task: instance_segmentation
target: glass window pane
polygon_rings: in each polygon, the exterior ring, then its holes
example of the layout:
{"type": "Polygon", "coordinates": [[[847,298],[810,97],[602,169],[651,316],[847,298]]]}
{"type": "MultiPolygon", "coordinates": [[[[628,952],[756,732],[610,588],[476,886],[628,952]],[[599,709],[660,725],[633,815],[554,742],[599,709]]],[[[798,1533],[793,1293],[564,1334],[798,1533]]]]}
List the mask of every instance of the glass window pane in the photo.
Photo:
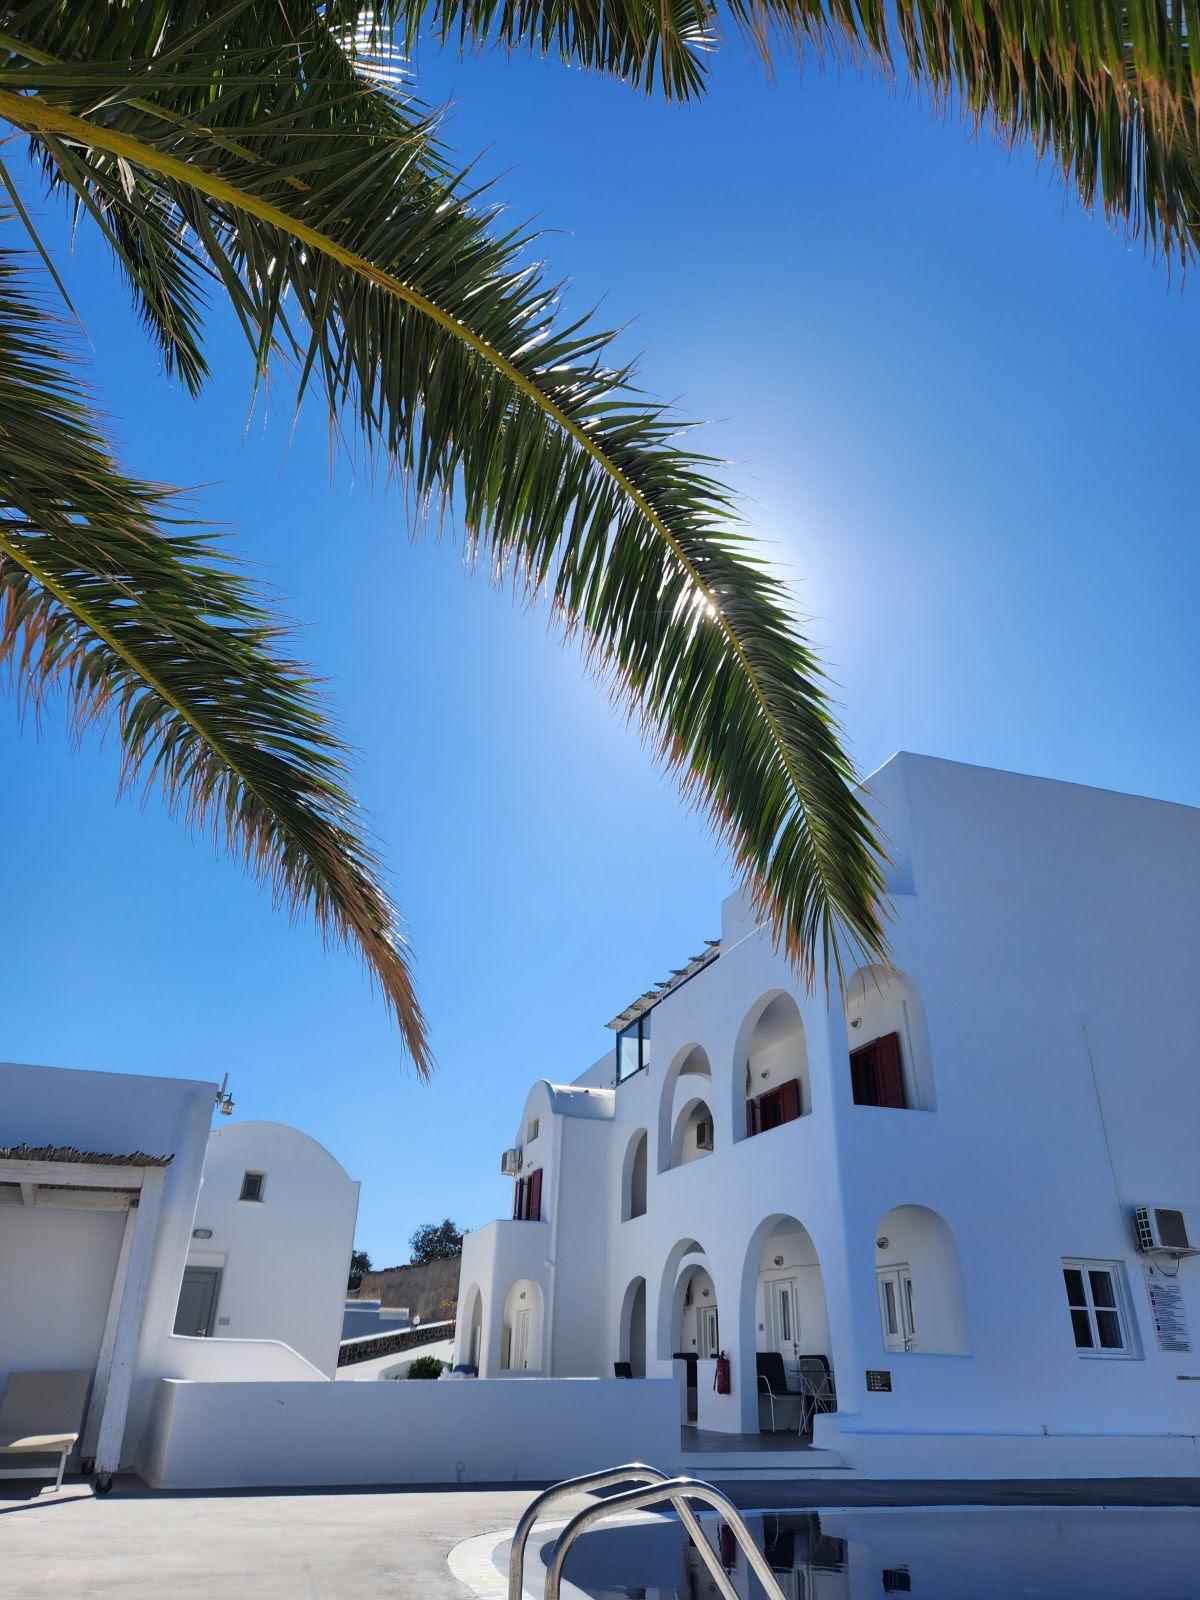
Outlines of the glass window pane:
{"type": "Polygon", "coordinates": [[[639,1020],[640,1037],[639,1066],[643,1068],[649,1066],[650,1062],[651,1013],[647,1012],[639,1020]]]}
{"type": "Polygon", "coordinates": [[[638,1024],[634,1023],[617,1035],[617,1077],[620,1082],[637,1071],[639,1066],[639,1053],[638,1024]]]}
{"type": "Polygon", "coordinates": [[[1115,1288],[1111,1273],[1106,1270],[1089,1270],[1088,1274],[1093,1302],[1096,1307],[1116,1308],[1115,1288]]]}
{"type": "Polygon", "coordinates": [[[1100,1348],[1112,1350],[1123,1349],[1123,1343],[1119,1316],[1115,1310],[1097,1309],[1096,1319],[1100,1348]]]}
{"type": "Polygon", "coordinates": [[[780,1293],[781,1335],[783,1342],[792,1341],[791,1320],[791,1298],[790,1291],[786,1289],[780,1293]]]}
{"type": "Polygon", "coordinates": [[[1069,1305],[1073,1307],[1086,1306],[1087,1302],[1084,1288],[1082,1271],[1076,1268],[1064,1268],[1064,1278],[1069,1305]]]}
{"type": "Polygon", "coordinates": [[[1094,1347],[1088,1315],[1086,1311],[1073,1309],[1070,1313],[1071,1317],[1076,1347],[1082,1349],[1090,1349],[1094,1347]]]}
{"type": "Polygon", "coordinates": [[[911,1278],[905,1278],[904,1283],[908,1320],[909,1332],[916,1333],[913,1294],[913,1287],[911,1278]]]}
{"type": "Polygon", "coordinates": [[[889,1334],[898,1334],[898,1323],[896,1299],[894,1282],[890,1279],[882,1279],[881,1285],[883,1296],[885,1326],[889,1334]]]}

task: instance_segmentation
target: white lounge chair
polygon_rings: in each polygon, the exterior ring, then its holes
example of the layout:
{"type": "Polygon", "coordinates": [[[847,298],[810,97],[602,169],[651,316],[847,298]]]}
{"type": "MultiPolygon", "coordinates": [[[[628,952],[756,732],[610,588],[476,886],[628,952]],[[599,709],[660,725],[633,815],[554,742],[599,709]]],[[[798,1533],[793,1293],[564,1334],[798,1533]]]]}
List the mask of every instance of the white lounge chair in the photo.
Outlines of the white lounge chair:
{"type": "Polygon", "coordinates": [[[82,1430],[91,1372],[10,1372],[0,1406],[0,1458],[59,1455],[58,1466],[21,1466],[0,1468],[0,1478],[54,1477],[56,1491],[61,1488],[66,1461],[82,1430]]]}

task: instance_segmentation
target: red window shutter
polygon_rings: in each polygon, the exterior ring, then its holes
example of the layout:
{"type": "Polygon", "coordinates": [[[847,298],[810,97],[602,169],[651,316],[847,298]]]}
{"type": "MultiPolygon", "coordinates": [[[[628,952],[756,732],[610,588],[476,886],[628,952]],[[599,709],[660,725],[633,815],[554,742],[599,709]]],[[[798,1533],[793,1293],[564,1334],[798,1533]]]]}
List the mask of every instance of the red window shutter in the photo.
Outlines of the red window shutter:
{"type": "Polygon", "coordinates": [[[526,1215],[527,1220],[541,1221],[542,1169],[535,1169],[528,1177],[528,1191],[526,1215]]]}
{"type": "Polygon", "coordinates": [[[514,1193],[512,1215],[513,1219],[519,1220],[523,1217],[525,1180],[517,1179],[514,1184],[514,1193]]]}
{"type": "Polygon", "coordinates": [[[899,1035],[892,1033],[874,1041],[878,1088],[878,1105],[903,1109],[907,1106],[905,1093],[899,1035]]]}
{"type": "Polygon", "coordinates": [[[757,1131],[756,1122],[756,1102],[752,1099],[746,1099],[746,1136],[751,1137],[755,1135],[757,1131]]]}
{"type": "Polygon", "coordinates": [[[792,1079],[780,1086],[780,1122],[785,1123],[798,1119],[801,1113],[800,1088],[799,1079],[792,1079]]]}

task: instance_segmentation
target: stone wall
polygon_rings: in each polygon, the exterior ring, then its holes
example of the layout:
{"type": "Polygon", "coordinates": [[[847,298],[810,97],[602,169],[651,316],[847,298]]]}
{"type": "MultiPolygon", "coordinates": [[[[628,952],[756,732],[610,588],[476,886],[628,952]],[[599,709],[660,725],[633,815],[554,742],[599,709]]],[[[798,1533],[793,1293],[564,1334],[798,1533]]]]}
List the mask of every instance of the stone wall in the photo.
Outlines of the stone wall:
{"type": "Polygon", "coordinates": [[[410,1319],[420,1318],[423,1323],[454,1318],[457,1301],[461,1257],[456,1256],[419,1265],[401,1265],[365,1273],[357,1296],[364,1299],[379,1299],[384,1307],[408,1307],[410,1319]]]}

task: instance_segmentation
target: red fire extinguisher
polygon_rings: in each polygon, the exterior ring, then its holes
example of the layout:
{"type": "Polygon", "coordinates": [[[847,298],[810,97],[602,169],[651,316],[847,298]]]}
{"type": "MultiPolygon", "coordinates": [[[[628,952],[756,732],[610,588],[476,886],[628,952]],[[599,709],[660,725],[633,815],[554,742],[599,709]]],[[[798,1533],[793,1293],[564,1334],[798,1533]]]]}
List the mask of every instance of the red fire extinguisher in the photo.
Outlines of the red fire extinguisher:
{"type": "Polygon", "coordinates": [[[730,1359],[727,1353],[721,1352],[716,1356],[714,1379],[714,1388],[717,1393],[727,1395],[731,1393],[731,1370],[730,1359]]]}

